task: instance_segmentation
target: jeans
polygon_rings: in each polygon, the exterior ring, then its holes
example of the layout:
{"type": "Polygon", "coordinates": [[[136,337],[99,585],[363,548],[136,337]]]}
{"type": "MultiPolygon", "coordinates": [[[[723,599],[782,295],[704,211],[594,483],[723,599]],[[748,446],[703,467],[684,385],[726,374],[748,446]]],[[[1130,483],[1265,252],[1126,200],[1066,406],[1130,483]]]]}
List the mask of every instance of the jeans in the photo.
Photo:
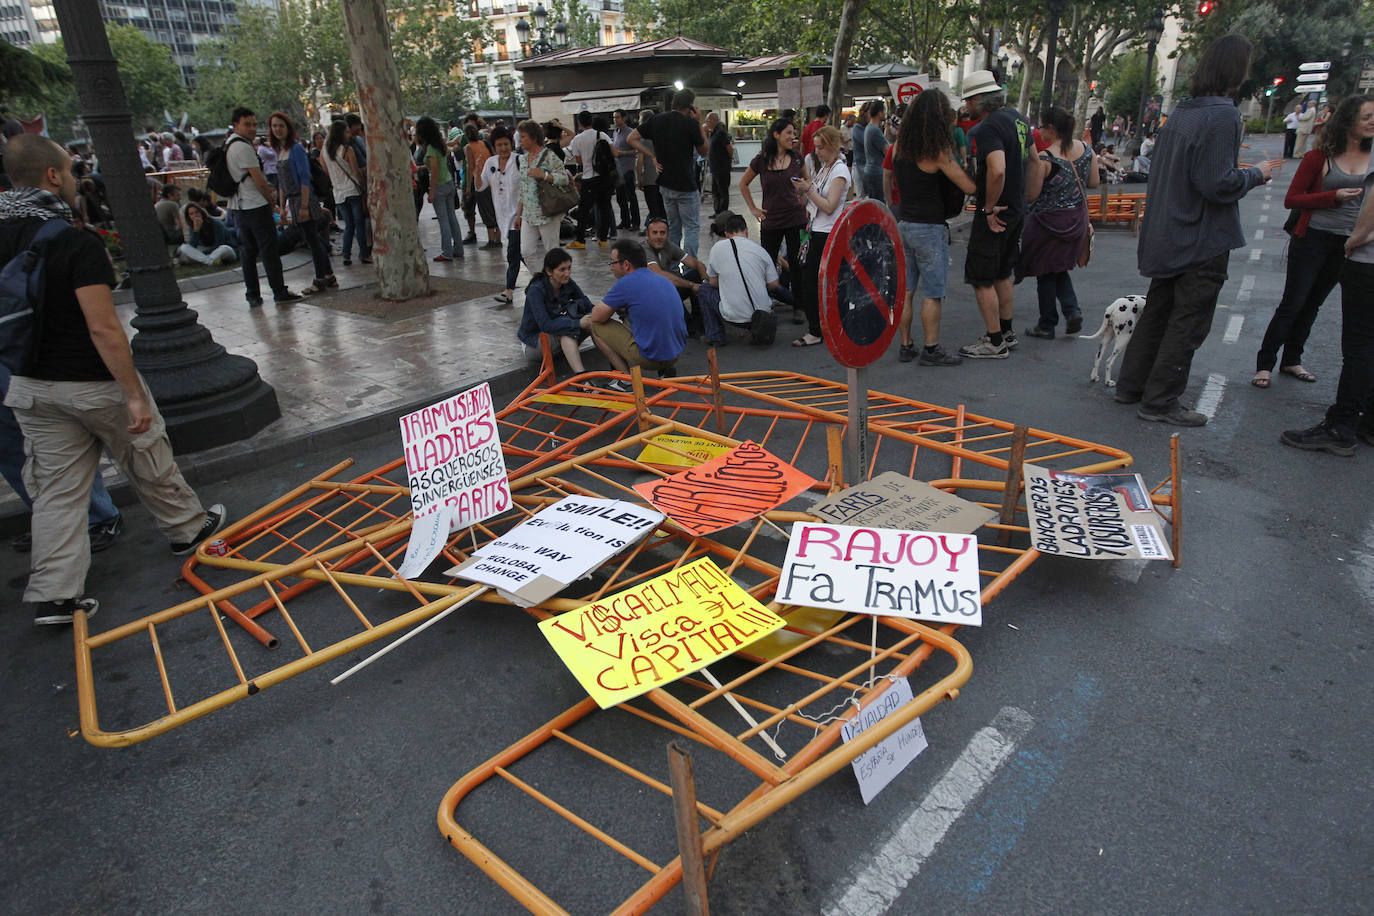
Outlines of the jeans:
{"type": "Polygon", "coordinates": [[[510,290],[514,289],[521,261],[521,230],[512,228],[507,234],[506,252],[507,264],[505,279],[505,289],[510,290]]]}
{"type": "Polygon", "coordinates": [[[1152,279],[1147,296],[1147,304],[1139,319],[1123,359],[1117,389],[1117,398],[1139,396],[1142,407],[1151,412],[1164,413],[1173,409],[1187,386],[1193,355],[1205,340],[1210,330],[1219,293],[1227,278],[1228,252],[1189,268],[1178,276],[1152,279]]]}
{"type": "Polygon", "coordinates": [[[898,226],[906,257],[906,272],[907,288],[914,296],[919,283],[926,299],[943,299],[946,293],[949,262],[949,228],[943,223],[898,222],[898,226]]]}
{"type": "Polygon", "coordinates": [[[633,169],[619,172],[620,180],[616,189],[616,195],[620,216],[620,225],[625,228],[637,229],[640,225],[641,218],[638,200],[635,191],[635,175],[633,169]]]}
{"type": "Polygon", "coordinates": [[[355,236],[357,237],[360,258],[371,258],[371,243],[370,222],[361,196],[355,195],[338,202],[343,215],[344,227],[342,242],[342,252],[345,260],[350,260],[355,236]]]}
{"type": "Polygon", "coordinates": [[[543,224],[535,225],[528,220],[523,220],[519,231],[520,241],[520,252],[526,266],[534,276],[539,276],[543,271],[543,262],[546,252],[559,245],[562,216],[549,218],[543,224]]]}
{"type": "Polygon", "coordinates": [[[1287,274],[1283,294],[1267,328],[1256,358],[1257,371],[1274,369],[1275,365],[1294,366],[1301,365],[1304,347],[1320,307],[1336,284],[1345,263],[1344,245],[1348,237],[1335,233],[1310,229],[1304,236],[1292,238],[1289,246],[1287,274]],[[1281,346],[1283,353],[1281,363],[1278,356],[1281,346]]]}
{"type": "Polygon", "coordinates": [[[277,236],[270,204],[256,208],[235,211],[242,256],[242,270],[246,296],[251,299],[261,299],[260,286],[256,262],[260,254],[270,287],[277,297],[287,294],[277,243],[277,236]]]}
{"type": "Polygon", "coordinates": [[[709,343],[720,345],[728,342],[724,328],[725,323],[720,311],[720,298],[719,291],[708,283],[703,283],[697,296],[697,304],[699,308],[703,327],[703,332],[709,343]]]}
{"type": "Polygon", "coordinates": [[[699,248],[700,236],[699,220],[701,205],[700,191],[681,191],[664,187],[660,187],[669,227],[669,241],[678,246],[693,257],[697,257],[699,248]]]}
{"type": "Polygon", "coordinates": [[[1374,264],[1347,261],[1340,274],[1342,319],[1341,341],[1342,365],[1335,403],[1327,410],[1326,423],[1348,434],[1359,428],[1374,432],[1374,264]]]}
{"type": "MultiPolygon", "coordinates": [[[[22,471],[26,459],[23,434],[12,410],[0,404],[0,473],[28,509],[32,510],[32,500],[23,482],[22,471]]],[[[101,476],[97,473],[95,477],[87,515],[89,528],[93,529],[110,523],[120,518],[120,513],[114,505],[101,476]]],[[[8,390],[8,377],[0,386],[0,401],[8,390]]]]}
{"type": "Polygon", "coordinates": [[[863,173],[863,184],[866,196],[881,203],[886,204],[883,189],[883,170],[881,165],[877,168],[865,167],[863,173]]]}
{"type": "Polygon", "coordinates": [[[1038,324],[1041,329],[1053,332],[1058,323],[1058,308],[1062,306],[1063,314],[1066,320],[1081,316],[1081,312],[1069,272],[1057,272],[1036,277],[1040,317],[1038,324]]]}
{"type": "Polygon", "coordinates": [[[183,243],[177,250],[177,255],[184,259],[207,265],[217,262],[224,263],[231,263],[237,259],[237,254],[233,248],[227,244],[221,245],[208,254],[203,252],[198,248],[187,243],[183,243]]]}
{"type": "MultiPolygon", "coordinates": [[[[774,263],[777,264],[782,246],[785,241],[786,246],[788,266],[786,274],[788,278],[787,285],[791,285],[801,267],[797,256],[800,250],[800,235],[803,227],[799,225],[785,228],[775,229],[760,227],[760,243],[774,263]]],[[[779,267],[780,278],[784,276],[783,269],[779,267]]]]}
{"type": "Polygon", "coordinates": [[[591,178],[584,178],[581,183],[580,199],[576,220],[576,240],[585,243],[586,228],[589,224],[594,225],[597,239],[608,240],[612,237],[612,224],[613,218],[611,204],[613,176],[598,176],[591,178]]]}
{"type": "Polygon", "coordinates": [[[433,205],[439,225],[441,255],[448,257],[464,257],[462,245],[462,232],[455,207],[455,197],[456,191],[454,183],[449,181],[433,189],[433,205]]]}
{"type": "Polygon", "coordinates": [[[302,232],[308,249],[310,250],[316,279],[323,280],[333,274],[328,243],[316,221],[309,219],[298,224],[302,232]]]}
{"type": "Polygon", "coordinates": [[[807,319],[809,334],[814,337],[823,337],[820,318],[819,287],[818,275],[823,252],[829,234],[812,232],[809,238],[805,261],[799,265],[798,284],[802,307],[807,319]]]}

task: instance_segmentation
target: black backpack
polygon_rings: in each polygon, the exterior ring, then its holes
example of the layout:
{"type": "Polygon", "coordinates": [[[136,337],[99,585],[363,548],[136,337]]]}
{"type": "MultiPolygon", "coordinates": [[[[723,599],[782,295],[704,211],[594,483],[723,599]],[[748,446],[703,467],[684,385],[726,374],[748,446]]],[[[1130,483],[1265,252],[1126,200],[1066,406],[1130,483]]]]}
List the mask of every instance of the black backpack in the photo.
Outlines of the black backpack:
{"type": "Polygon", "coordinates": [[[44,300],[46,281],[45,259],[48,245],[52,239],[71,227],[64,219],[47,219],[36,231],[26,249],[15,255],[0,271],[0,366],[7,370],[4,374],[7,380],[10,373],[22,373],[27,370],[34,348],[36,315],[44,300]]]}
{"type": "MultiPolygon", "coordinates": [[[[234,142],[249,142],[237,135],[232,135],[225,144],[210,151],[205,157],[205,165],[208,169],[207,188],[222,198],[228,198],[238,193],[239,187],[243,180],[249,177],[247,173],[237,180],[232,177],[227,160],[228,147],[234,142]]],[[[257,163],[261,168],[261,159],[257,163]]]]}
{"type": "Polygon", "coordinates": [[[592,166],[600,177],[613,176],[616,170],[614,153],[610,144],[603,138],[599,138],[594,146],[592,166]]]}

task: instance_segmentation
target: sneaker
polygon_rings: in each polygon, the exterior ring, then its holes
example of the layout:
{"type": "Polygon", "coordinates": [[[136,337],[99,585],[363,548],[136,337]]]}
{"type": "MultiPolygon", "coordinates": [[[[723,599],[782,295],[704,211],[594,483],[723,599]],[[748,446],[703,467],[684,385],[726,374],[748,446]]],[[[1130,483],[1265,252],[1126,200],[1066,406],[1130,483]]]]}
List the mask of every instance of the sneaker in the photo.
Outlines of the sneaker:
{"type": "Polygon", "coordinates": [[[91,527],[89,531],[90,551],[94,553],[100,552],[112,546],[115,540],[122,531],[122,518],[118,516],[111,521],[102,525],[91,527]]]}
{"type": "Polygon", "coordinates": [[[609,246],[610,242],[606,239],[598,239],[598,244],[601,248],[605,248],[609,246]]]}
{"type": "Polygon", "coordinates": [[[1003,333],[1003,342],[1009,351],[1016,348],[1019,344],[1019,341],[1013,330],[1009,330],[1003,333]]]}
{"type": "Polygon", "coordinates": [[[916,358],[916,349],[914,345],[904,345],[900,345],[899,356],[899,362],[909,362],[916,358]]]}
{"type": "Polygon", "coordinates": [[[1070,336],[1078,334],[1082,330],[1083,324],[1083,319],[1081,314],[1075,314],[1067,319],[1066,330],[1066,335],[1070,336]]]}
{"type": "Polygon", "coordinates": [[[918,358],[919,365],[928,366],[947,367],[960,365],[963,361],[960,357],[949,354],[938,343],[933,350],[927,350],[923,348],[918,358]]]}
{"type": "Polygon", "coordinates": [[[261,296],[246,296],[247,303],[250,309],[262,307],[263,303],[263,300],[261,296]]]}
{"type": "Polygon", "coordinates": [[[477,237],[475,233],[467,236],[463,239],[463,244],[477,244],[477,237]]]}
{"type": "Polygon", "coordinates": [[[342,261],[342,265],[346,267],[352,266],[352,260],[346,256],[342,261]]]}
{"type": "Polygon", "coordinates": [[[1055,339],[1055,329],[1046,329],[1036,325],[1027,328],[1025,332],[1027,336],[1042,339],[1055,339]]]}
{"type": "Polygon", "coordinates": [[[1009,357],[1009,348],[1004,340],[1002,344],[994,345],[987,334],[973,344],[960,348],[960,355],[967,358],[978,359],[1005,359],[1009,357]]]}
{"type": "Polygon", "coordinates": [[[1352,456],[1355,451],[1355,438],[1325,423],[1303,430],[1288,430],[1281,433],[1280,440],[1283,444],[1296,448],[1309,451],[1321,451],[1340,456],[1352,456]]]}
{"type": "Polygon", "coordinates": [[[274,303],[279,304],[294,302],[302,300],[302,295],[286,290],[282,292],[274,295],[274,303]]]}
{"type": "Polygon", "coordinates": [[[1176,402],[1170,409],[1164,412],[1151,411],[1143,405],[1138,407],[1136,414],[1139,419],[1152,422],[1161,422],[1184,427],[1200,427],[1206,425],[1208,419],[1206,415],[1189,409],[1176,402]]]}
{"type": "Polygon", "coordinates": [[[575,241],[567,243],[564,247],[568,249],[581,250],[586,248],[585,242],[575,241]]]}
{"type": "Polygon", "coordinates": [[[99,603],[95,598],[82,597],[49,602],[41,602],[36,605],[34,621],[35,626],[72,624],[76,611],[84,611],[88,620],[98,612],[99,603]]]}
{"type": "Polygon", "coordinates": [[[215,504],[207,510],[207,517],[201,528],[192,541],[184,543],[171,543],[171,552],[175,555],[179,556],[188,554],[194,551],[198,545],[219,531],[227,523],[227,514],[223,504],[215,504]]]}
{"type": "Polygon", "coordinates": [[[612,379],[603,386],[610,391],[624,394],[628,394],[632,393],[633,389],[630,383],[626,381],[618,379],[612,379]]]}

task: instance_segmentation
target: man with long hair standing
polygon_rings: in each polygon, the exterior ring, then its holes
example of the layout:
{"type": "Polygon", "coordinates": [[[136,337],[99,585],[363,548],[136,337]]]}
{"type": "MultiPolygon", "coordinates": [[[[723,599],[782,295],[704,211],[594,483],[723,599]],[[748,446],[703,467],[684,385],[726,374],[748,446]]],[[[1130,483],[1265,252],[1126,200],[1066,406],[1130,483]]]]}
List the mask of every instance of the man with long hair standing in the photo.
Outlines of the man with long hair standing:
{"type": "Polygon", "coordinates": [[[1217,40],[1201,57],[1192,81],[1193,97],[1180,102],[1159,132],[1153,158],[1145,215],[1138,244],[1138,263],[1141,274],[1151,279],[1146,306],[1125,354],[1115,397],[1119,403],[1136,404],[1139,419],[1183,426],[1205,426],[1207,416],[1186,407],[1179,400],[1187,386],[1193,355],[1209,333],[1220,290],[1226,281],[1230,251],[1245,244],[1237,204],[1251,189],[1267,182],[1278,159],[1243,168],[1237,166],[1243,124],[1232,98],[1248,76],[1252,45],[1243,35],[1229,34],[1217,40]]]}

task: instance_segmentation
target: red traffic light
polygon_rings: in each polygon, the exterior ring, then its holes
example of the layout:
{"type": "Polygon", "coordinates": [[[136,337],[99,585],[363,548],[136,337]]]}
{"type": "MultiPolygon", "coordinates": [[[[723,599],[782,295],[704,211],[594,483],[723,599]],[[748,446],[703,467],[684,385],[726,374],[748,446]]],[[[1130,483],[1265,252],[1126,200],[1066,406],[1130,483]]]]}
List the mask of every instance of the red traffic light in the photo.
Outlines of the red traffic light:
{"type": "Polygon", "coordinates": [[[1280,76],[1273,79],[1273,86],[1277,87],[1284,82],[1285,78],[1280,76]]]}
{"type": "Polygon", "coordinates": [[[1199,16],[1206,16],[1215,9],[1216,3],[1211,0],[1201,0],[1198,5],[1197,10],[1199,16]]]}

